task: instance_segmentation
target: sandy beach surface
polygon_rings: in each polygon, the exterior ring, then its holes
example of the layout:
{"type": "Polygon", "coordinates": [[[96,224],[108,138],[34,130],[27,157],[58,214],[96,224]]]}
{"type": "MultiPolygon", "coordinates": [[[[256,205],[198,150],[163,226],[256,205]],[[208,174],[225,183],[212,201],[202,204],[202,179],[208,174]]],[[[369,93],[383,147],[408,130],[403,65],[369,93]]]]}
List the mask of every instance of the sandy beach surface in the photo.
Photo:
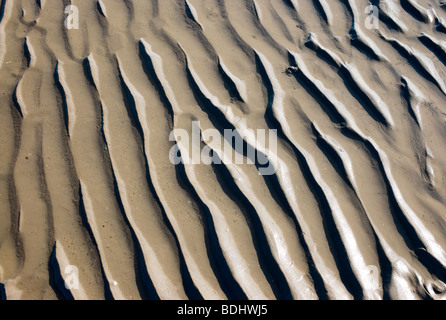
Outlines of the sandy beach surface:
{"type": "Polygon", "coordinates": [[[316,299],[446,299],[446,0],[0,0],[0,299],[18,300],[86,299],[90,300],[189,299],[311,300],[316,299]]]}

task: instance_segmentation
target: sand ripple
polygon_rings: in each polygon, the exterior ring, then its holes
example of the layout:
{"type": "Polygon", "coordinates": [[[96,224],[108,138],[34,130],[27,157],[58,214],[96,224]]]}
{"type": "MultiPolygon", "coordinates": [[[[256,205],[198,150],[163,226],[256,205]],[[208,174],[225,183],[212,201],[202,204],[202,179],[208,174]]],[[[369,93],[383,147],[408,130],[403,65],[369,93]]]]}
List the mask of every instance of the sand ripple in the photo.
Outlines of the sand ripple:
{"type": "Polygon", "coordinates": [[[67,1],[1,0],[0,17],[0,298],[15,299],[441,299],[446,297],[446,17],[444,1],[404,0],[369,1],[237,0],[75,0],[67,1]],[[200,143],[222,163],[171,163],[170,156],[175,143],[184,161],[189,145],[172,131],[190,134],[212,132],[221,137],[227,129],[244,137],[241,159],[253,161],[236,162],[224,155],[217,139],[206,138],[200,143]],[[276,149],[251,132],[261,130],[278,132],[276,149]],[[272,175],[259,174],[265,166],[275,169],[272,175]],[[269,162],[263,163],[248,151],[255,151],[269,162]]]}

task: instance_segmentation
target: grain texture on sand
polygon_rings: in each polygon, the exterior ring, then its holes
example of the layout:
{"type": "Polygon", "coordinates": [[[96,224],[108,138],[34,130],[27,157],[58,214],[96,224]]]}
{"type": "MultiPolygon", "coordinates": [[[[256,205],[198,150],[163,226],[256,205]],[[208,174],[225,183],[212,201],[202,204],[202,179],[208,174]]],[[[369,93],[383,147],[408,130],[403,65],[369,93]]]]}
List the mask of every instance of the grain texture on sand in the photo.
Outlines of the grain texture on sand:
{"type": "Polygon", "coordinates": [[[408,0],[365,1],[243,0],[73,0],[69,1],[2,0],[0,7],[0,281],[3,298],[12,299],[444,299],[446,295],[446,15],[444,1],[408,0]],[[200,148],[213,155],[214,163],[191,164],[188,160],[189,143],[172,130],[193,136],[199,131],[203,137],[200,148]],[[226,129],[243,137],[242,162],[235,161],[225,151],[238,151],[235,141],[222,139],[226,129]],[[260,174],[266,166],[248,150],[266,156],[274,174],[260,174]],[[277,144],[252,133],[264,130],[267,138],[277,129],[277,144]],[[172,150],[177,150],[184,163],[172,164],[172,150]]]}

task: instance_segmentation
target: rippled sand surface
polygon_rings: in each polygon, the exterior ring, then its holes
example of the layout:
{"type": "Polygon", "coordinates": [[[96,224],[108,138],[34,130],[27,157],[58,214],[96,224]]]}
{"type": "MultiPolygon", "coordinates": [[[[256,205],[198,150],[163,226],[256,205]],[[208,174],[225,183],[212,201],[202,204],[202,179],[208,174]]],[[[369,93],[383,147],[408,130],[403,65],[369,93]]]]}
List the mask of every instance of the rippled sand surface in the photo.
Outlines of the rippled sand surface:
{"type": "MultiPolygon", "coordinates": [[[[0,17],[0,298],[13,299],[438,299],[446,296],[446,1],[434,0],[295,0],[1,0],[0,17]],[[219,154],[218,139],[203,139],[200,145],[224,160],[220,164],[171,163],[171,149],[177,144],[184,161],[188,142],[171,133],[176,129],[193,135],[193,123],[198,124],[198,132],[238,132],[247,146],[266,156],[275,174],[259,174],[262,164],[245,161],[239,163],[219,154]],[[254,130],[277,134],[277,147],[262,142],[261,136],[248,134],[254,130]]],[[[249,149],[242,149],[243,159],[247,160],[249,149]]]]}

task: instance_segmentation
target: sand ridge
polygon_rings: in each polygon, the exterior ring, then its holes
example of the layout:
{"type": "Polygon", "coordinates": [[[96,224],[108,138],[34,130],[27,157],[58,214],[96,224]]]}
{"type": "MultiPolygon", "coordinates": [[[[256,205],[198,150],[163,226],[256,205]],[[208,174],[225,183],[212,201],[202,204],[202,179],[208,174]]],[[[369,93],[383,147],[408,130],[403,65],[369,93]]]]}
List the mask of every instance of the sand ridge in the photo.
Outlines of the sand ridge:
{"type": "Polygon", "coordinates": [[[443,1],[413,0],[360,1],[250,0],[75,0],[67,1],[1,0],[0,17],[0,288],[9,299],[444,299],[446,290],[446,122],[446,9],[443,1]],[[173,133],[175,129],[193,136],[193,122],[198,124],[198,133],[213,132],[215,137],[201,140],[199,150],[207,147],[221,163],[172,163],[170,157],[173,146],[184,159],[191,145],[173,133]],[[266,157],[275,174],[261,174],[265,166],[259,161],[238,163],[222,152],[221,145],[237,148],[223,137],[226,129],[244,136],[242,156],[247,161],[249,148],[266,157]],[[277,132],[277,144],[273,149],[267,135],[277,132]],[[267,137],[250,133],[263,129],[267,137]]]}

